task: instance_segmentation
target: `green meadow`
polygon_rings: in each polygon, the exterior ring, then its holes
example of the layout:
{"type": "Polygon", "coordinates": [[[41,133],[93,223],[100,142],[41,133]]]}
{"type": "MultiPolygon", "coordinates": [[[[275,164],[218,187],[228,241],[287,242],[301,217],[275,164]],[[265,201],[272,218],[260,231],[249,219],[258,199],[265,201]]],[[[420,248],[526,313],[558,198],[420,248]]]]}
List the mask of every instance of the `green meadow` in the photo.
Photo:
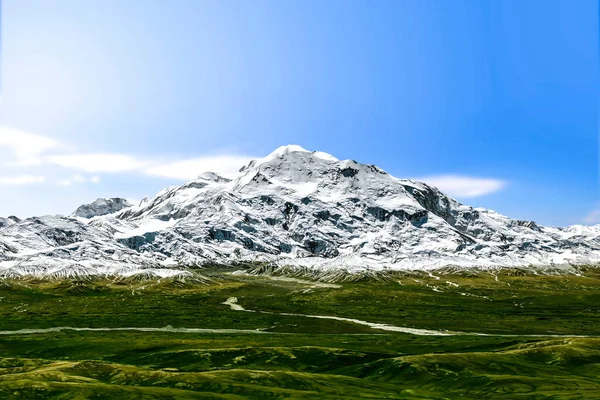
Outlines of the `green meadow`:
{"type": "Polygon", "coordinates": [[[0,282],[0,399],[280,399],[600,399],[600,271],[591,267],[560,275],[536,274],[520,269],[505,269],[492,272],[444,270],[425,272],[372,274],[356,277],[339,276],[326,282],[313,280],[305,273],[289,271],[284,276],[257,274],[255,270],[233,273],[238,268],[214,267],[194,270],[198,277],[184,281],[138,281],[131,279],[100,279],[52,281],[25,279],[0,282]],[[430,335],[402,333],[403,328],[423,330],[430,335]]]}

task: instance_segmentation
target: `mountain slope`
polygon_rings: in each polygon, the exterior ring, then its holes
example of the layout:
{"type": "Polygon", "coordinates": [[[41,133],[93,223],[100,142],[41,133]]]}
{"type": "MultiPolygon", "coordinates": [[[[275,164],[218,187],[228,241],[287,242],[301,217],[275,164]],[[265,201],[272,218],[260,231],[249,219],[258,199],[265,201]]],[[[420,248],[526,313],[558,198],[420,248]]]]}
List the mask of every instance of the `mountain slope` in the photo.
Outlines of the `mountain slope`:
{"type": "Polygon", "coordinates": [[[368,268],[419,269],[454,265],[464,267],[488,267],[594,263],[600,260],[600,229],[596,227],[544,228],[530,221],[515,220],[485,209],[475,209],[462,204],[426,184],[393,177],[377,167],[348,160],[341,161],[328,154],[308,151],[296,146],[283,146],[265,158],[252,161],[231,179],[207,172],[192,182],[166,189],[135,206],[113,199],[80,208],[71,218],[47,217],[41,225],[31,218],[0,230],[0,254],[0,269],[18,271],[23,265],[32,266],[43,256],[47,262],[78,265],[83,272],[92,263],[100,273],[132,268],[171,264],[191,264],[260,261],[283,265],[329,268],[361,269],[368,268]],[[53,227],[62,231],[58,236],[47,234],[53,227]],[[26,240],[17,239],[17,235],[25,235],[26,240]]]}

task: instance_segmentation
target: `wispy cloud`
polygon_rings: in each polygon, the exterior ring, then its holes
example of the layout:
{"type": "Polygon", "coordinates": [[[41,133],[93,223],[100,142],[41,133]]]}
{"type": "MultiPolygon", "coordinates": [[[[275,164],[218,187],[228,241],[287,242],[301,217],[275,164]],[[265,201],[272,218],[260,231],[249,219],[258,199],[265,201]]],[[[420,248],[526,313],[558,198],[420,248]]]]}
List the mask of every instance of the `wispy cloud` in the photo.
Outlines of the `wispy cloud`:
{"type": "MultiPolygon", "coordinates": [[[[51,138],[26,132],[12,128],[0,126],[0,150],[7,149],[8,155],[5,159],[5,165],[20,168],[31,168],[51,165],[59,168],[58,172],[67,170],[78,174],[60,178],[56,181],[59,186],[70,186],[75,184],[98,183],[100,179],[97,174],[131,173],[163,178],[182,180],[190,180],[195,178],[203,172],[211,171],[227,176],[235,173],[245,164],[257,157],[231,154],[215,154],[191,158],[159,157],[141,157],[129,154],[111,153],[98,153],[78,152],[75,147],[51,138]]],[[[32,175],[24,175],[19,177],[5,178],[5,182],[12,182],[11,179],[20,178],[28,183],[40,183],[41,179],[31,179],[32,175]]]]}
{"type": "Polygon", "coordinates": [[[146,161],[141,160],[132,156],[120,154],[102,153],[104,154],[66,154],[49,156],[44,158],[45,162],[63,167],[91,173],[111,173],[135,171],[141,170],[150,164],[146,161]]]}
{"type": "Polygon", "coordinates": [[[586,224],[591,224],[589,225],[595,224],[599,224],[600,222],[600,207],[598,207],[590,212],[587,216],[583,218],[583,222],[586,224]]]}
{"type": "Polygon", "coordinates": [[[45,179],[43,176],[29,175],[18,175],[16,176],[0,176],[0,185],[5,186],[17,186],[24,185],[41,183],[45,181],[45,179]]]}
{"type": "Polygon", "coordinates": [[[75,175],[67,179],[61,179],[56,183],[60,186],[71,186],[75,184],[79,184],[92,183],[96,184],[100,182],[100,176],[85,177],[81,175],[75,175]]]}
{"type": "Polygon", "coordinates": [[[38,165],[42,162],[41,155],[50,150],[54,150],[63,147],[60,142],[44,136],[28,133],[20,130],[4,126],[0,126],[0,148],[6,148],[14,159],[12,160],[13,164],[22,166],[31,165],[38,165]]]}
{"type": "Polygon", "coordinates": [[[438,175],[418,178],[414,178],[414,180],[420,181],[436,187],[443,192],[453,197],[468,198],[478,197],[490,194],[501,190],[506,187],[507,182],[502,179],[474,177],[458,175],[438,175]]]}
{"type": "Polygon", "coordinates": [[[144,173],[154,176],[184,180],[188,180],[195,179],[200,173],[208,171],[218,173],[224,176],[230,176],[238,172],[241,167],[257,157],[230,155],[212,155],[209,156],[157,164],[144,171],[144,173]]]}
{"type": "Polygon", "coordinates": [[[45,158],[45,162],[59,166],[88,173],[116,173],[133,172],[158,177],[182,180],[189,180],[197,178],[199,174],[206,171],[215,172],[227,176],[235,173],[244,165],[256,157],[232,155],[212,155],[189,159],[161,161],[157,160],[138,158],[129,155],[105,153],[103,154],[76,154],[54,155],[45,158]]]}

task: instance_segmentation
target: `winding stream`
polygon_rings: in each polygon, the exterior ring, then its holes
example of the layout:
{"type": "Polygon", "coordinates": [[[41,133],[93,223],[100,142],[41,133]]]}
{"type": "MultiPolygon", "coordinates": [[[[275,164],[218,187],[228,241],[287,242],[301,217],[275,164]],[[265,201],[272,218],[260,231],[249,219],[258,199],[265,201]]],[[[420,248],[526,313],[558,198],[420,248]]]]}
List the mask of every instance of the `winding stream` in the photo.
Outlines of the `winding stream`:
{"type": "MultiPolygon", "coordinates": [[[[291,313],[276,313],[263,311],[259,311],[260,313],[281,315],[286,316],[297,316],[309,318],[327,319],[354,323],[376,329],[393,332],[397,332],[423,336],[484,336],[507,337],[543,337],[566,338],[581,338],[598,337],[600,336],[580,335],[567,335],[545,334],[524,335],[510,334],[490,334],[473,332],[445,331],[400,327],[388,324],[374,323],[357,319],[332,316],[311,315],[291,313]]],[[[221,304],[229,305],[232,310],[250,312],[258,312],[254,310],[248,310],[237,303],[238,299],[235,297],[231,297],[221,304]]]]}

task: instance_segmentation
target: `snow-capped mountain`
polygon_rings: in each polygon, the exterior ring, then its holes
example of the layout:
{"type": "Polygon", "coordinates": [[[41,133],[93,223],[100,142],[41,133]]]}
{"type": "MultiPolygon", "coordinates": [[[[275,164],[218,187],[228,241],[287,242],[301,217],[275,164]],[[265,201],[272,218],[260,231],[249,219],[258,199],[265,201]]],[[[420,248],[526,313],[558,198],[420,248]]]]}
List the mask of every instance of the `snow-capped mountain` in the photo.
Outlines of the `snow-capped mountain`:
{"type": "Polygon", "coordinates": [[[100,199],[89,205],[82,206],[69,217],[31,218],[0,228],[0,273],[5,275],[48,274],[55,276],[90,274],[148,274],[164,276],[181,273],[183,265],[259,261],[281,266],[300,266],[319,269],[342,268],[352,270],[368,268],[425,269],[446,266],[472,267],[539,266],[597,263],[600,259],[600,227],[545,228],[530,221],[514,220],[489,210],[473,208],[462,204],[424,183],[395,178],[376,166],[338,159],[326,153],[307,151],[298,146],[283,146],[265,158],[255,160],[243,167],[235,177],[227,178],[209,172],[186,184],[168,188],[134,206],[121,199],[100,199]]]}

